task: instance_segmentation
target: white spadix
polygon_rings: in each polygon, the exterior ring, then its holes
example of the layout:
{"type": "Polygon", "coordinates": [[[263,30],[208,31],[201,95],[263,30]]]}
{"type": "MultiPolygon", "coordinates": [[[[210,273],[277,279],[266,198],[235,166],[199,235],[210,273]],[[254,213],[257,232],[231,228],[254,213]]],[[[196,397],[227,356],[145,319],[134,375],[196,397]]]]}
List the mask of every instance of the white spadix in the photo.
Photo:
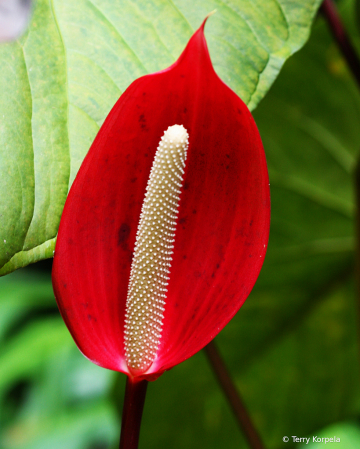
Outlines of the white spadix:
{"type": "Polygon", "coordinates": [[[144,371],[149,368],[154,360],[159,346],[165,307],[175,236],[177,215],[188,145],[188,133],[182,125],[169,126],[162,137],[156,152],[147,186],[138,227],[134,254],[132,263],[126,307],[125,334],[125,350],[127,363],[130,369],[144,371]]]}

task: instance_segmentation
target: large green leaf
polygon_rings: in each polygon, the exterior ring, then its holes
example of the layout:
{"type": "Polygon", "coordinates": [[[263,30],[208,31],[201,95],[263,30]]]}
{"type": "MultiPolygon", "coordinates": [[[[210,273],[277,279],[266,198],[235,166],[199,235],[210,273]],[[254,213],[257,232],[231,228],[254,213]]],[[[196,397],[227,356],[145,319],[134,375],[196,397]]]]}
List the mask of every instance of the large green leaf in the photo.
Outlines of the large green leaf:
{"type": "Polygon", "coordinates": [[[303,0],[299,2],[289,2],[285,0],[255,1],[186,0],[126,1],[115,2],[108,0],[38,0],[31,25],[26,35],[17,42],[0,47],[0,177],[0,185],[2,192],[0,211],[1,222],[0,237],[0,274],[5,274],[33,262],[52,256],[59,222],[66,195],[84,156],[105,117],[117,99],[130,83],[139,76],[165,68],[177,58],[191,35],[210,11],[218,10],[207,24],[206,33],[214,65],[220,76],[253,108],[267,92],[286,59],[305,43],[320,0],[303,0]]]}

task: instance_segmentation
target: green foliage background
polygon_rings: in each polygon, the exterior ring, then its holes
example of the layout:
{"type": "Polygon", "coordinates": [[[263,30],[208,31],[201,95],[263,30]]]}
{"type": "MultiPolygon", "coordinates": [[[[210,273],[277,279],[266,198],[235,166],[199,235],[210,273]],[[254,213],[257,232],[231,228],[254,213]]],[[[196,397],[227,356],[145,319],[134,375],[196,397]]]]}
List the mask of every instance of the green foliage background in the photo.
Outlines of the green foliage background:
{"type": "MultiPolygon", "coordinates": [[[[272,225],[268,253],[259,280],[243,308],[216,339],[267,448],[291,447],[293,443],[282,443],[283,435],[340,437],[342,442],[335,447],[343,449],[359,447],[359,428],[360,404],[358,350],[358,313],[353,276],[354,256],[354,210],[353,173],[359,151],[360,95],[321,18],[317,18],[310,40],[303,49],[289,60],[271,89],[254,113],[266,149],[272,194],[272,225]]],[[[92,449],[116,447],[125,377],[93,365],[78,352],[57,311],[52,291],[48,264],[43,262],[0,279],[0,447],[6,449],[38,449],[47,448],[92,449]]],[[[143,448],[247,448],[203,353],[199,353],[149,385],[140,443],[143,448]]],[[[70,164],[68,155],[57,162],[74,174],[82,156],[120,89],[101,91],[101,69],[86,70],[87,59],[74,48],[81,36],[69,36],[67,61],[73,61],[66,79],[58,56],[45,69],[57,71],[57,92],[45,95],[49,86],[39,85],[39,95],[31,95],[39,104],[30,108],[26,91],[18,79],[8,76],[14,86],[2,95],[0,105],[14,100],[13,94],[25,96],[17,107],[37,112],[40,122],[37,130],[40,147],[49,148],[47,128],[53,129],[53,145],[64,145],[64,134],[79,152],[70,164]],[[62,119],[61,108],[65,108],[64,91],[70,100],[70,128],[62,119]],[[96,85],[99,91],[89,96],[86,89],[96,85]],[[52,114],[47,114],[49,104],[56,105],[52,114]],[[82,79],[77,96],[73,87],[82,79]]],[[[239,93],[247,81],[221,66],[221,50],[216,51],[220,41],[222,15],[212,36],[208,23],[210,49],[218,72],[239,93]]],[[[153,71],[172,62],[192,32],[183,23],[185,40],[172,38],[174,46],[168,55],[155,41],[154,48],[164,59],[148,56],[146,70],[153,71]]],[[[17,125],[24,135],[14,137],[18,145],[10,163],[28,165],[26,135],[37,128],[24,111],[17,125]]],[[[95,47],[104,43],[92,29],[91,15],[83,14],[86,27],[78,26],[78,32],[95,47]]],[[[353,1],[342,2],[342,13],[354,39],[358,40],[353,1]]],[[[64,16],[70,24],[77,8],[86,7],[83,2],[55,4],[56,17],[64,16]]],[[[67,191],[68,181],[62,182],[63,171],[52,172],[44,161],[43,171],[67,191]]],[[[13,47],[25,54],[33,47],[26,37],[13,47]]],[[[45,240],[58,225],[50,219],[43,234],[32,234],[45,240]]],[[[31,237],[18,218],[10,228],[15,236],[22,232],[31,237]]],[[[123,87],[142,73],[139,67],[121,83],[123,87]]],[[[31,197],[37,182],[48,182],[40,176],[33,184],[25,185],[31,197]]],[[[188,21],[195,24],[205,15],[201,9],[188,21]]],[[[9,191],[8,204],[16,203],[18,191],[9,191]]],[[[21,73],[21,58],[14,55],[17,73],[21,73]]],[[[51,14],[46,2],[38,2],[38,8],[44,6],[43,14],[51,14]]],[[[279,59],[278,69],[296,46],[279,59]]],[[[55,203],[47,197],[40,197],[49,208],[55,203]]],[[[36,72],[34,76],[48,81],[53,78],[36,72]]],[[[41,255],[40,259],[53,250],[50,243],[41,255]]],[[[167,8],[160,14],[159,24],[169,12],[167,8]]],[[[209,2],[199,2],[201,7],[209,11],[209,2]]],[[[192,11],[191,4],[182,3],[185,11],[192,11]]],[[[28,214],[25,202],[19,216],[28,214]]],[[[249,71],[238,68],[243,78],[249,71]]],[[[268,75],[267,88],[275,76],[268,75]]],[[[54,24],[43,33],[54,32],[54,24]]],[[[59,40],[50,51],[55,54],[59,40]]],[[[122,61],[134,62],[130,55],[122,61]]],[[[150,25],[144,32],[154,32],[150,25]]]]}

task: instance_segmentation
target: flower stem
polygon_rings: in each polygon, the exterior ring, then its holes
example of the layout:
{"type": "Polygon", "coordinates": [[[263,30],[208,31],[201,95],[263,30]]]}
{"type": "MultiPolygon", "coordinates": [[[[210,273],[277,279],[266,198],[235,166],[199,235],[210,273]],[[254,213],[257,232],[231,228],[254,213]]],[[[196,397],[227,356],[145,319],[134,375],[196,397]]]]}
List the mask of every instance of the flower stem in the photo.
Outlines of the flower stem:
{"type": "Polygon", "coordinates": [[[148,381],[144,380],[136,382],[128,377],[126,383],[125,395],[123,409],[120,442],[119,449],[137,449],[138,445],[141,421],[148,381]]]}
{"type": "Polygon", "coordinates": [[[333,0],[324,0],[320,9],[325,18],[332,33],[352,73],[355,79],[360,88],[360,60],[355,49],[350,40],[350,38],[343,24],[336,6],[333,0]]]}
{"type": "Polygon", "coordinates": [[[251,449],[263,449],[265,448],[253,424],[241,397],[227,369],[214,341],[211,341],[204,349],[217,378],[226,396],[233,411],[237,421],[245,436],[251,449]]]}

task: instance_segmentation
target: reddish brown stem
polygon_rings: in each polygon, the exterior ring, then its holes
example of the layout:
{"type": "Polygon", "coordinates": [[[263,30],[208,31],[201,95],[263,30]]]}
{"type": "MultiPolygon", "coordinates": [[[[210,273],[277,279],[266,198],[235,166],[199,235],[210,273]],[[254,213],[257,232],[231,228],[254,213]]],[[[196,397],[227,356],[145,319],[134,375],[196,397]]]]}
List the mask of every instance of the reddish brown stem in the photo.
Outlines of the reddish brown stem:
{"type": "Polygon", "coordinates": [[[336,6],[333,0],[324,0],[320,9],[325,18],[332,33],[349,67],[360,88],[360,60],[347,32],[343,24],[336,6]]]}
{"type": "Polygon", "coordinates": [[[219,352],[213,340],[204,349],[210,362],[214,372],[224,392],[233,411],[237,421],[245,436],[251,449],[265,449],[265,448],[248,413],[243,401],[232,379],[219,352]]]}
{"type": "Polygon", "coordinates": [[[138,445],[141,421],[147,387],[148,382],[145,380],[134,382],[128,377],[127,379],[123,409],[120,442],[119,449],[137,449],[138,445]]]}

